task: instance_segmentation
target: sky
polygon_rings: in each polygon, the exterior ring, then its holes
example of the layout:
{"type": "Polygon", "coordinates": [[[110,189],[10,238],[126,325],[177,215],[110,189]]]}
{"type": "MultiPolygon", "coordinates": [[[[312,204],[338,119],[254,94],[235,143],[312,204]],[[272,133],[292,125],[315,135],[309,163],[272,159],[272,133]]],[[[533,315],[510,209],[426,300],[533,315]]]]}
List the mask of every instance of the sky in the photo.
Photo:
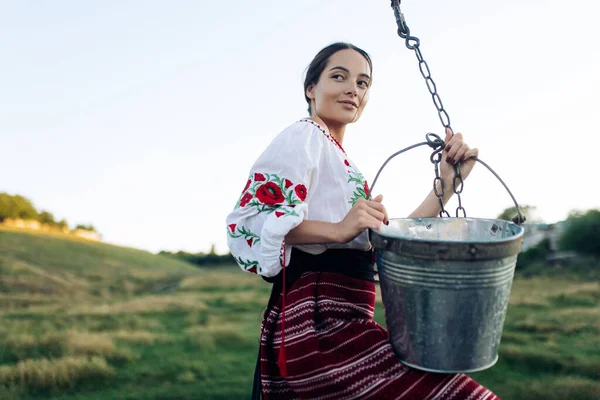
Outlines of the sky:
{"type": "MultiPolygon", "coordinates": [[[[307,115],[302,84],[306,67],[320,49],[335,41],[348,41],[368,51],[373,59],[373,80],[369,103],[360,120],[347,128],[343,147],[370,182],[389,154],[423,140],[429,131],[444,136],[442,127],[414,55],[396,34],[396,24],[389,0],[217,1],[0,1],[0,192],[24,195],[39,209],[47,210],[70,224],[93,224],[106,242],[156,252],[160,250],[206,252],[214,245],[219,254],[227,251],[225,217],[234,207],[253,163],[278,132],[307,115]]],[[[404,0],[401,7],[412,34],[421,40],[421,49],[453,127],[505,181],[520,204],[537,206],[536,217],[551,223],[565,219],[572,210],[600,208],[597,165],[600,106],[599,4],[585,0],[508,0],[500,2],[489,0],[404,0]]],[[[434,176],[427,149],[422,147],[399,156],[387,165],[373,191],[381,194],[391,219],[407,216],[430,192],[434,176]]],[[[468,217],[494,218],[513,203],[503,186],[480,164],[465,182],[462,198],[468,217]]],[[[447,207],[453,216],[457,199],[451,199],[447,207]]]]}

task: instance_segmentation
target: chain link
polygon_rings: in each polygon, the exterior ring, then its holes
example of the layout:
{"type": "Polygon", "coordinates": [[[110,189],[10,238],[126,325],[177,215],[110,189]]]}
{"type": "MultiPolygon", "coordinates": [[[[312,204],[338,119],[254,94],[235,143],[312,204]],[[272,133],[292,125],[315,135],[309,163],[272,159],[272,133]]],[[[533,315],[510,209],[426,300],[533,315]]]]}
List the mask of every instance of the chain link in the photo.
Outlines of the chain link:
{"type": "MultiPolygon", "coordinates": [[[[447,112],[444,108],[435,83],[432,78],[429,67],[422,55],[420,48],[420,40],[416,37],[410,35],[410,30],[400,9],[400,4],[401,0],[392,0],[391,3],[395,15],[398,28],[398,35],[405,40],[407,48],[414,51],[419,64],[419,69],[426,83],[441,122],[444,128],[454,135],[450,122],[450,118],[447,112]]],[[[442,147],[433,151],[430,160],[434,164],[435,176],[433,183],[434,192],[440,203],[441,210],[439,214],[441,217],[445,216],[450,217],[449,213],[445,210],[443,201],[444,191],[444,182],[441,178],[439,164],[442,158],[441,152],[444,148],[442,147]]],[[[466,217],[466,211],[462,205],[460,194],[462,194],[464,183],[460,170],[460,161],[453,165],[455,174],[453,181],[453,190],[458,199],[458,206],[456,210],[456,218],[462,213],[462,217],[466,217]]]]}

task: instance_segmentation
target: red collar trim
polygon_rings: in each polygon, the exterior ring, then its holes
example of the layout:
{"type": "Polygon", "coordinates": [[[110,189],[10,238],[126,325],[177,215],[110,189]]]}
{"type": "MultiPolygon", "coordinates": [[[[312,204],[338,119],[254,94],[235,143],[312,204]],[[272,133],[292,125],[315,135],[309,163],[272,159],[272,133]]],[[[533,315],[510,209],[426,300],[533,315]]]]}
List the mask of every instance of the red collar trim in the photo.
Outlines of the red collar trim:
{"type": "Polygon", "coordinates": [[[339,142],[331,135],[320,125],[314,121],[310,119],[306,118],[299,120],[299,122],[304,122],[309,123],[315,126],[333,143],[346,155],[345,151],[339,142]]]}

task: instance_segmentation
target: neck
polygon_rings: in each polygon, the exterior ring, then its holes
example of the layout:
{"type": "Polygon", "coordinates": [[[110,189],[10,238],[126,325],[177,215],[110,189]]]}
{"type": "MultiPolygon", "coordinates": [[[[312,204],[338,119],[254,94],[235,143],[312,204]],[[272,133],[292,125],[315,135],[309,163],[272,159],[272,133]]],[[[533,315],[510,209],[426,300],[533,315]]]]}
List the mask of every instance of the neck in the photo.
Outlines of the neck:
{"type": "Polygon", "coordinates": [[[345,132],[345,129],[347,124],[323,119],[315,115],[313,115],[309,118],[325,127],[331,136],[333,136],[342,146],[345,132]]]}

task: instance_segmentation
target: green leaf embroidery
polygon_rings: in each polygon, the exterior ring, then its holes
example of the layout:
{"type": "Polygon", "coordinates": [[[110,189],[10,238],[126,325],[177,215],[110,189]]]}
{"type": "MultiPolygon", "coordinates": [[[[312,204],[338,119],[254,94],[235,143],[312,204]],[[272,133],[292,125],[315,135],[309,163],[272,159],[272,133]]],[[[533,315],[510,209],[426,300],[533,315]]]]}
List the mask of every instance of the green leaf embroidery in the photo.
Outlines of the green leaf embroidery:
{"type": "Polygon", "coordinates": [[[348,183],[354,182],[356,185],[355,189],[353,193],[353,197],[348,201],[349,204],[354,205],[358,199],[362,198],[366,199],[368,197],[364,189],[365,182],[363,174],[355,170],[352,165],[348,166],[349,170],[349,176],[348,183]]]}
{"type": "Polygon", "coordinates": [[[291,205],[291,204],[295,204],[293,198],[292,200],[292,196],[294,192],[293,190],[287,190],[287,194],[285,191],[283,192],[287,203],[291,205]]]}
{"type": "Polygon", "coordinates": [[[248,269],[259,265],[258,261],[244,260],[240,257],[238,257],[237,259],[236,257],[236,261],[244,270],[248,270],[248,269]]]}
{"type": "Polygon", "coordinates": [[[283,209],[285,214],[284,216],[294,216],[299,217],[299,214],[293,209],[289,209],[285,208],[287,209],[283,209]]]}
{"type": "Polygon", "coordinates": [[[240,227],[236,227],[236,232],[230,232],[232,231],[228,228],[228,233],[230,237],[234,238],[238,238],[243,237],[245,240],[252,239],[254,244],[260,242],[260,238],[257,234],[250,232],[252,231],[247,230],[245,226],[240,227]],[[239,235],[235,233],[239,231],[239,235]]]}
{"type": "Polygon", "coordinates": [[[362,184],[364,178],[360,175],[354,176],[350,175],[348,182],[354,182],[358,184],[362,184]]]}

